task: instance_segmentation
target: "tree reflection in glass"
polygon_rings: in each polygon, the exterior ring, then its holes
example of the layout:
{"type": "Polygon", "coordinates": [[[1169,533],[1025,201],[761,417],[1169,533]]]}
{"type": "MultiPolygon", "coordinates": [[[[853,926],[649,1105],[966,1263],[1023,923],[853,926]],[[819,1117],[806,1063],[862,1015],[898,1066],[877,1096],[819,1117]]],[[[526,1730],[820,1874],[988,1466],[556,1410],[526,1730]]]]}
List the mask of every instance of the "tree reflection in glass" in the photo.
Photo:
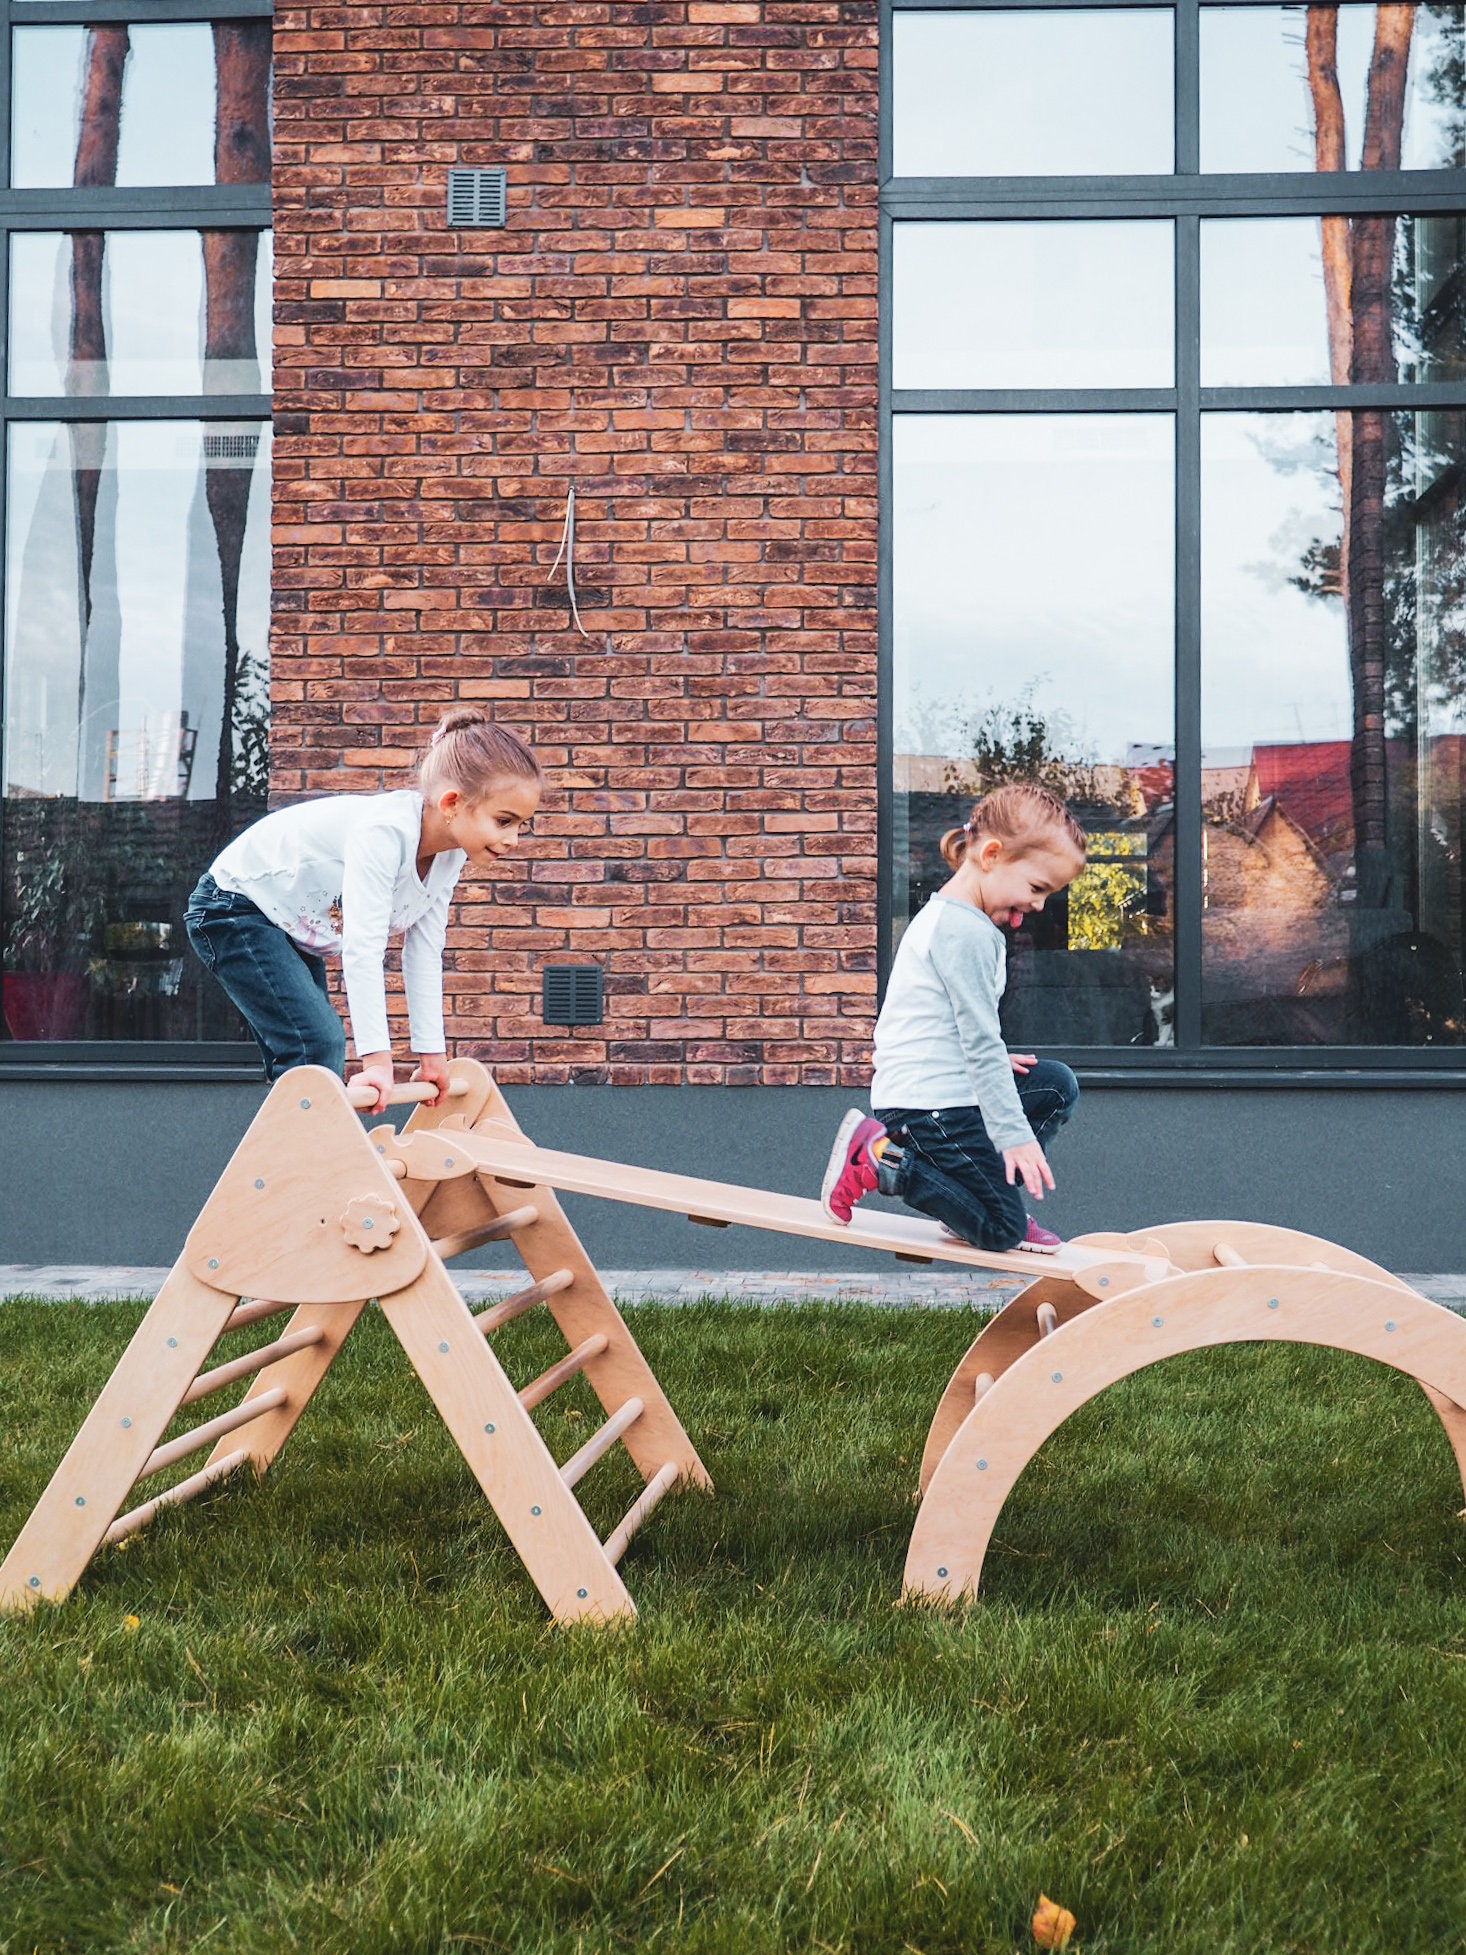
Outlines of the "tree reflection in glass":
{"type": "MultiPolygon", "coordinates": [[[[262,432],[256,424],[109,423],[104,232],[72,233],[65,392],[99,402],[97,419],[12,429],[7,517],[9,562],[6,679],[5,1026],[11,1038],[235,1036],[239,1027],[185,986],[179,914],[189,885],[229,833],[261,811],[266,785],[268,554],[267,471],[256,471],[262,432]]],[[[269,22],[250,20],[213,25],[213,179],[219,183],[266,182],[269,176],[269,22]]],[[[204,385],[259,365],[255,333],[257,232],[203,232],[204,385]]],[[[107,24],[85,30],[72,182],[80,188],[119,182],[132,29],[107,24]]]]}
{"type": "MultiPolygon", "coordinates": [[[[1460,650],[1455,590],[1461,576],[1460,415],[1396,415],[1362,407],[1314,421],[1300,443],[1297,423],[1212,419],[1204,429],[1205,739],[1213,751],[1236,745],[1247,759],[1208,768],[1204,1010],[1205,1036],[1219,1043],[1447,1044],[1462,1041],[1460,650]],[[1298,737],[1280,741],[1275,719],[1286,702],[1298,737]],[[1239,684],[1238,664],[1254,663],[1253,685],[1239,684]],[[1264,509],[1280,520],[1264,536],[1258,526],[1264,509]],[[1297,598],[1317,611],[1305,630],[1297,598]]],[[[1368,213],[1318,219],[1329,381],[1338,386],[1394,383],[1402,317],[1415,329],[1417,366],[1454,365],[1460,342],[1460,307],[1436,260],[1460,235],[1454,220],[1417,220],[1418,248],[1399,253],[1397,217],[1368,213]]],[[[1339,77],[1339,9],[1309,7],[1303,47],[1317,170],[1344,170],[1356,140],[1362,170],[1401,168],[1417,9],[1391,4],[1376,8],[1360,134],[1352,138],[1339,77]]],[[[1453,60],[1435,60],[1423,90],[1442,112],[1437,127],[1460,128],[1459,12],[1446,10],[1453,60]]]]}
{"type": "Polygon", "coordinates": [[[1336,416],[1328,415],[1210,415],[1203,425],[1204,1036],[1210,1043],[1420,1045],[1462,1042],[1462,809],[1466,786],[1466,525],[1462,481],[1466,415],[1383,415],[1383,504],[1372,516],[1372,672],[1361,677],[1351,645],[1336,416]]]}
{"type": "Polygon", "coordinates": [[[1013,935],[1004,1022],[1009,1041],[1097,1046],[1171,1042],[1173,987],[1173,430],[1169,415],[902,416],[894,426],[893,810],[894,935],[946,877],[937,845],[943,831],[964,821],[976,796],[1010,778],[1038,779],[1066,798],[1089,832],[1090,856],[1086,874],[1013,935]]]}

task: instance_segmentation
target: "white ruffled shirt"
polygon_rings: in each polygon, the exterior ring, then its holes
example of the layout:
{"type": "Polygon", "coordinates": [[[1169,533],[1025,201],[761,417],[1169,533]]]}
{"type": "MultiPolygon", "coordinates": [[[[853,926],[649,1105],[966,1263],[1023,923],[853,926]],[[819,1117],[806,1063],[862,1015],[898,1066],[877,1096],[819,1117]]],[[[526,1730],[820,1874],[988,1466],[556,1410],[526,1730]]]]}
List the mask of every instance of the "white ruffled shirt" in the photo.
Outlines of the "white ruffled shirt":
{"type": "Polygon", "coordinates": [[[358,1056],[390,1049],[384,967],[389,936],[402,932],[401,961],[413,1052],[444,1053],[442,960],[449,903],[467,855],[452,849],[433,856],[425,881],[416,872],[424,799],[418,791],[401,791],[325,796],[274,811],[244,831],[221,852],[210,871],[219,887],[243,895],[302,947],[318,955],[340,952],[352,1034],[358,1056]]]}

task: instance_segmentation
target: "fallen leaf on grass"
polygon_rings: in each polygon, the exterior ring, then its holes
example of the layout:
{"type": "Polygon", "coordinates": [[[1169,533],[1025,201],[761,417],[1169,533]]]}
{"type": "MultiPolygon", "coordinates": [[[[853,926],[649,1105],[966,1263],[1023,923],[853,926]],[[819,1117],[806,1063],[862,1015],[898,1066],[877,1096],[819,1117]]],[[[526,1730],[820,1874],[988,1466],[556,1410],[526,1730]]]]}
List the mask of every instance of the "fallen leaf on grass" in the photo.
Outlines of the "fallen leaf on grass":
{"type": "Polygon", "coordinates": [[[1032,1919],[1032,1929],[1035,1941],[1040,1947],[1062,1951],[1067,1949],[1076,1925],[1076,1918],[1071,1912],[1041,1893],[1038,1908],[1032,1919]]]}

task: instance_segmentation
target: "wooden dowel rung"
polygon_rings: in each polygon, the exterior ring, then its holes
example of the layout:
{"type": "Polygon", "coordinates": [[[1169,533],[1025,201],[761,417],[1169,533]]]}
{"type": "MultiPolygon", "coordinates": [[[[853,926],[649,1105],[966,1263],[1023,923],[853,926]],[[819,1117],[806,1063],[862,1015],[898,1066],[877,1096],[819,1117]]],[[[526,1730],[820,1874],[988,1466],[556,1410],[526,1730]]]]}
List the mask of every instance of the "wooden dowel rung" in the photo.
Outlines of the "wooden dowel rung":
{"type": "MultiPolygon", "coordinates": [[[[426,1081],[413,1081],[394,1084],[386,1096],[386,1105],[433,1103],[442,1104],[444,1100],[465,1096],[469,1089],[467,1080],[452,1080],[441,1099],[436,1088],[426,1081]]],[[[366,1108],[375,1106],[378,1096],[374,1087],[358,1075],[346,1084],[347,1097],[353,1107],[366,1108]]]]}
{"type": "Polygon", "coordinates": [[[632,1397],[623,1404],[559,1470],[567,1486],[574,1487],[592,1465],[609,1450],[641,1415],[645,1408],[641,1398],[632,1397]]]}
{"type": "Polygon", "coordinates": [[[473,1249],[504,1238],[538,1222],[539,1216],[536,1206],[527,1205],[511,1211],[482,1226],[434,1239],[433,1246],[441,1259],[446,1260],[473,1249]]]}
{"type": "Polygon", "coordinates": [[[977,1375],[975,1381],[974,1402],[980,1401],[992,1387],[994,1382],[993,1375],[984,1372],[977,1375]]]}
{"type": "Polygon", "coordinates": [[[1047,1337],[1053,1334],[1058,1327],[1057,1311],[1053,1303],[1045,1301],[1038,1305],[1036,1315],[1040,1337],[1047,1337]]]}
{"type": "Polygon", "coordinates": [[[475,1316],[475,1323],[486,1336],[549,1298],[569,1288],[575,1280],[574,1273],[567,1269],[559,1269],[533,1285],[475,1316]]]}
{"type": "Polygon", "coordinates": [[[402,1181],[408,1178],[408,1169],[406,1163],[398,1159],[384,1159],[383,1164],[387,1170],[395,1179],[402,1181]]]}
{"type": "Polygon", "coordinates": [[[613,1565],[619,1561],[634,1534],[663,1498],[678,1482],[681,1470],[676,1462],[668,1462],[657,1473],[604,1544],[606,1555],[613,1565]]]}
{"type": "Polygon", "coordinates": [[[199,1376],[181,1401],[181,1405],[189,1405],[245,1377],[250,1376],[296,1351],[318,1343],[325,1335],[324,1328],[312,1326],[285,1335],[264,1346],[199,1376]]]}
{"type": "Polygon", "coordinates": [[[156,1473],[232,1431],[286,1402],[288,1394],[283,1387],[275,1387],[254,1398],[248,1398],[230,1412],[220,1415],[158,1448],[151,1454],[138,1476],[139,1481],[156,1473]]]}
{"type": "Polygon", "coordinates": [[[266,1301],[250,1301],[240,1303],[225,1324],[221,1335],[237,1330],[296,1307],[292,1304],[266,1301]]]}
{"type": "Polygon", "coordinates": [[[525,1408],[531,1410],[572,1378],[580,1373],[588,1362],[607,1348],[609,1338],[603,1333],[595,1333],[524,1388],[518,1395],[525,1408]]]}
{"type": "Polygon", "coordinates": [[[1213,1248],[1213,1256],[1216,1263],[1223,1266],[1237,1268],[1247,1267],[1245,1258],[1226,1242],[1217,1242],[1213,1248]]]}
{"type": "Polygon", "coordinates": [[[208,1466],[166,1491],[118,1518],[103,1537],[106,1544],[115,1544],[139,1531],[149,1523],[161,1509],[189,1501],[209,1486],[233,1473],[250,1458],[248,1451],[241,1449],[208,1466]]]}

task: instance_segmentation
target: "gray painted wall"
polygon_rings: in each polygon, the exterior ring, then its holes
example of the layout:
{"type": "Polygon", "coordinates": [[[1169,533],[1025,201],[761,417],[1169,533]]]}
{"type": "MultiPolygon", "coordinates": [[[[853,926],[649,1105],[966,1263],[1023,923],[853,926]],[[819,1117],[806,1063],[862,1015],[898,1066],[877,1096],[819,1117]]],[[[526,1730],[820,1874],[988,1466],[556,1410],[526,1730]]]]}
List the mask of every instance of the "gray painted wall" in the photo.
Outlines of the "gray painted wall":
{"type": "MultiPolygon", "coordinates": [[[[1391,1267],[1417,1271],[1466,1270],[1466,1154],[1460,1141],[1466,1096],[1450,1089],[1249,1088],[1105,1084],[1087,1088],[1075,1122],[1053,1150],[1060,1191],[1043,1206],[1042,1219],[1063,1233],[1144,1226],[1179,1218],[1232,1216],[1280,1223],[1332,1238],[1391,1267]]],[[[167,1264],[171,1260],[264,1093],[258,1084],[50,1081],[0,1082],[0,1263],[167,1264]]],[[[833,1129],[852,1096],[840,1088],[511,1088],[510,1100],[527,1133],[546,1145],[788,1192],[816,1193],[833,1129]]],[[[593,1259],[607,1267],[860,1269],[870,1260],[836,1245],[734,1229],[713,1231],[670,1216],[567,1196],[565,1204],[593,1259]]]]}

